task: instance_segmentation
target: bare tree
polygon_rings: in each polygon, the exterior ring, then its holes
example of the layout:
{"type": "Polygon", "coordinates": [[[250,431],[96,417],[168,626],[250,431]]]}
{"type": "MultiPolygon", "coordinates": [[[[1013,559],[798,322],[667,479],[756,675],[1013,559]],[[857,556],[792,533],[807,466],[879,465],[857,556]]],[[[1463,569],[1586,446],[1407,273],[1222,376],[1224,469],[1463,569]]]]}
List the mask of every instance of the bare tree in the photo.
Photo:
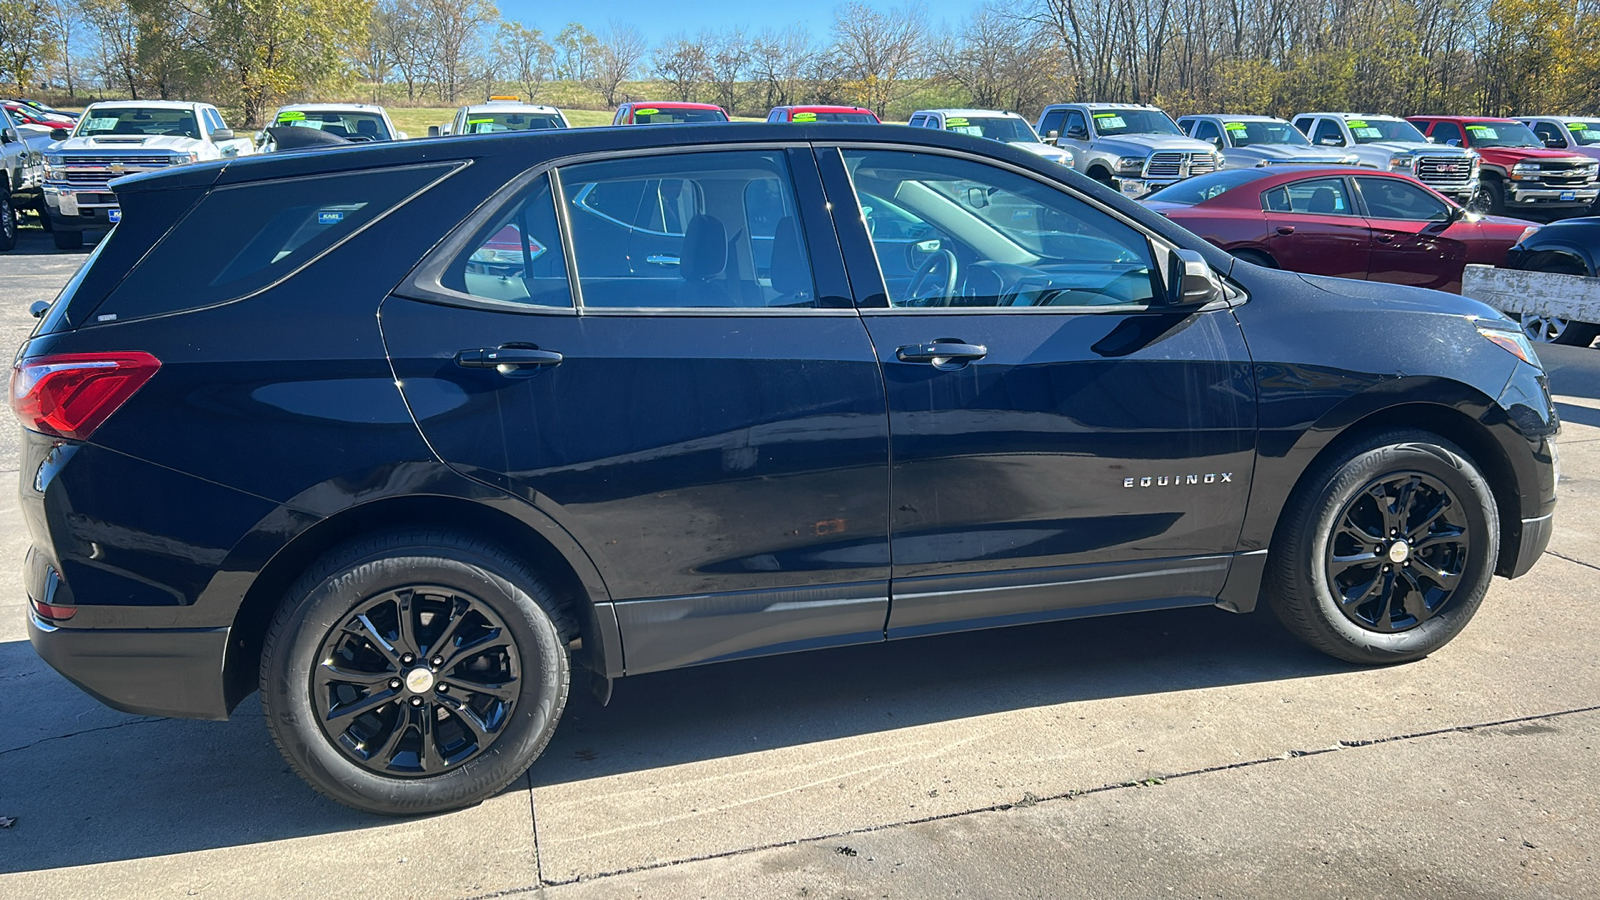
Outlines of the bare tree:
{"type": "Polygon", "coordinates": [[[701,32],[700,42],[706,49],[707,72],[716,102],[731,114],[739,104],[742,82],[748,78],[748,70],[751,64],[752,54],[747,34],[743,28],[735,26],[719,33],[701,32]]]}
{"type": "Polygon", "coordinates": [[[500,26],[497,42],[508,63],[508,70],[529,102],[536,100],[546,82],[550,77],[555,64],[555,48],[545,39],[542,31],[518,22],[505,22],[500,26]]]}
{"type": "Polygon", "coordinates": [[[558,34],[554,42],[555,53],[555,73],[557,78],[575,83],[586,83],[592,80],[596,58],[599,54],[599,40],[582,25],[577,23],[568,23],[558,34]]]}
{"type": "Polygon", "coordinates": [[[860,0],[850,0],[836,9],[832,29],[834,41],[833,53],[852,93],[881,116],[887,115],[888,105],[903,95],[908,80],[922,76],[927,55],[927,15],[925,7],[916,5],[880,10],[868,6],[860,0]]]}
{"type": "Polygon", "coordinates": [[[642,33],[634,26],[614,19],[598,38],[598,51],[596,55],[592,83],[599,92],[607,106],[615,106],[618,92],[622,83],[633,75],[648,52],[648,44],[642,33]]]}
{"type": "Polygon", "coordinates": [[[766,29],[753,41],[750,68],[751,76],[761,83],[766,107],[789,105],[797,101],[804,84],[803,74],[815,54],[810,34],[800,26],[792,26],[783,30],[766,29]]]}
{"type": "Polygon", "coordinates": [[[685,101],[695,101],[699,90],[709,77],[706,47],[702,41],[680,33],[665,39],[656,48],[652,56],[653,71],[656,77],[670,86],[674,99],[685,101]]]}

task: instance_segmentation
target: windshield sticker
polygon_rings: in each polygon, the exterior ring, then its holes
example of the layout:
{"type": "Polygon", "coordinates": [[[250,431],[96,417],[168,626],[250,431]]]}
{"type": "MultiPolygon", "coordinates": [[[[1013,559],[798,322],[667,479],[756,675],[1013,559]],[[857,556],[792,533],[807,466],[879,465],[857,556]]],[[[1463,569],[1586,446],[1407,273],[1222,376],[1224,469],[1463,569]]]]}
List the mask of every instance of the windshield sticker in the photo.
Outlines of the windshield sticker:
{"type": "Polygon", "coordinates": [[[1236,122],[1232,122],[1230,123],[1225,123],[1224,127],[1228,130],[1233,131],[1246,131],[1247,127],[1244,123],[1236,122]]]}
{"type": "Polygon", "coordinates": [[[660,112],[659,109],[653,108],[646,108],[644,109],[637,109],[633,112],[635,116],[652,116],[656,115],[660,112]]]}
{"type": "Polygon", "coordinates": [[[324,210],[318,212],[318,225],[333,225],[342,222],[344,216],[344,212],[335,210],[324,210]]]}
{"type": "Polygon", "coordinates": [[[815,122],[817,119],[817,114],[813,112],[798,112],[793,114],[791,122],[815,122]]]}
{"type": "Polygon", "coordinates": [[[295,121],[302,121],[306,119],[306,114],[302,111],[286,111],[279,114],[277,120],[279,124],[295,121]]]}
{"type": "Polygon", "coordinates": [[[1585,144],[1600,142],[1600,126],[1593,126],[1580,131],[1574,131],[1574,138],[1585,144]]]}
{"type": "Polygon", "coordinates": [[[949,126],[947,130],[958,133],[979,137],[983,137],[981,126],[975,126],[963,124],[949,126]]]}
{"type": "Polygon", "coordinates": [[[119,118],[115,117],[97,117],[89,119],[80,131],[94,132],[99,131],[108,131],[115,128],[119,122],[119,118]]]}
{"type": "Polygon", "coordinates": [[[968,119],[960,117],[948,117],[946,120],[946,127],[952,129],[968,126],[968,119]]]}
{"type": "Polygon", "coordinates": [[[1362,127],[1352,129],[1354,135],[1359,139],[1378,139],[1382,137],[1382,133],[1379,129],[1371,127],[1362,127]]]}
{"type": "Polygon", "coordinates": [[[1476,138],[1490,139],[1490,140],[1499,138],[1496,130],[1490,127],[1481,125],[1466,125],[1466,131],[1476,138]]]}
{"type": "Polygon", "coordinates": [[[1128,127],[1126,121],[1121,117],[1114,114],[1095,114],[1096,124],[1105,129],[1115,129],[1128,127]]]}
{"type": "Polygon", "coordinates": [[[1368,124],[1365,120],[1349,120],[1347,123],[1351,129],[1364,128],[1369,127],[1368,124]]]}

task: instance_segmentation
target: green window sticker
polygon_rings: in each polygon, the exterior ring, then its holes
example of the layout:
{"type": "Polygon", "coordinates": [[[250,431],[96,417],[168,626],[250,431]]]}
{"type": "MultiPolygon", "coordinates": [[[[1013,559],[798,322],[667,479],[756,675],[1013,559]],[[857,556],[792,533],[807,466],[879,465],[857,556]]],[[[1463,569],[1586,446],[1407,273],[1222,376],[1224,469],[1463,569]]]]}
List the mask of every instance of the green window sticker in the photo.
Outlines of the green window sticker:
{"type": "Polygon", "coordinates": [[[647,108],[643,109],[637,109],[633,112],[635,116],[653,116],[658,114],[661,110],[654,108],[647,108]]]}
{"type": "Polygon", "coordinates": [[[490,124],[494,123],[492,118],[479,118],[477,119],[470,119],[467,121],[467,125],[490,124]]]}
{"type": "Polygon", "coordinates": [[[799,112],[793,114],[791,122],[815,122],[817,119],[817,114],[813,112],[799,112]]]}
{"type": "Polygon", "coordinates": [[[1247,129],[1245,123],[1233,122],[1231,123],[1225,123],[1224,128],[1231,131],[1246,131],[1247,129]]]}
{"type": "Polygon", "coordinates": [[[1583,123],[1568,123],[1567,128],[1571,131],[1578,132],[1587,130],[1587,126],[1583,123]]]}
{"type": "Polygon", "coordinates": [[[301,111],[286,111],[279,114],[277,118],[277,123],[281,124],[293,121],[304,121],[306,117],[305,113],[301,111]]]}
{"type": "Polygon", "coordinates": [[[1346,124],[1352,129],[1368,127],[1368,123],[1364,120],[1349,120],[1346,124]]]}
{"type": "Polygon", "coordinates": [[[966,118],[958,117],[948,117],[945,123],[947,128],[952,129],[968,126],[969,122],[966,118]]]}

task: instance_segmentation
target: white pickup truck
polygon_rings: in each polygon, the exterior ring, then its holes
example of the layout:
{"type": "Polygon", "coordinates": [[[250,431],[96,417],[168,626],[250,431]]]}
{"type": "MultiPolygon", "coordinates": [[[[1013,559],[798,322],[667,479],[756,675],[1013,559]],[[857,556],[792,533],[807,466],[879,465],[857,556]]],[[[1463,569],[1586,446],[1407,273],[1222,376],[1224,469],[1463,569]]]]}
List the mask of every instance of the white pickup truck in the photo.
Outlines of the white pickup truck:
{"type": "Polygon", "coordinates": [[[195,162],[249,155],[255,152],[250,138],[236,138],[213,105],[171,101],[112,101],[93,104],[87,108],[70,134],[64,129],[54,132],[57,141],[46,150],[44,162],[44,201],[57,248],[74,250],[82,246],[84,231],[105,231],[120,221],[120,209],[108,182],[118,177],[195,162]]]}

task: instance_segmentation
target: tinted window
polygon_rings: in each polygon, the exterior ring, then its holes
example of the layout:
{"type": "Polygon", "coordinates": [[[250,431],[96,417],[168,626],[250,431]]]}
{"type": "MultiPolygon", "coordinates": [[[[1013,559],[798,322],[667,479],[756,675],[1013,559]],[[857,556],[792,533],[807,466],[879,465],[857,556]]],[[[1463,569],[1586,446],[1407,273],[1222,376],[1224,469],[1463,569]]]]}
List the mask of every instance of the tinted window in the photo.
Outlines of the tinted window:
{"type": "Polygon", "coordinates": [[[1438,144],[1449,144],[1453,142],[1459,146],[1462,141],[1461,129],[1453,123],[1440,122],[1435,124],[1429,135],[1438,144]]]}
{"type": "MultiPolygon", "coordinates": [[[[95,313],[125,319],[198,308],[242,297],[277,282],[452,170],[450,165],[425,165],[252,183],[214,189],[164,237],[95,313]]],[[[120,227],[139,227],[138,221],[128,220],[120,227]]]]}
{"type": "Polygon", "coordinates": [[[1210,142],[1217,146],[1222,147],[1220,131],[1214,123],[1208,120],[1202,120],[1196,125],[1193,135],[1196,139],[1210,142]]]}
{"type": "Polygon", "coordinates": [[[560,116],[552,113],[503,111],[468,111],[460,133],[465,134],[482,134],[518,131],[557,129],[566,127],[560,116]]]}
{"type": "Polygon", "coordinates": [[[1359,120],[1351,119],[1346,122],[1357,144],[1384,142],[1424,143],[1426,139],[1418,129],[1407,121],[1382,119],[1359,120]]]}
{"type": "Polygon", "coordinates": [[[1537,122],[1532,127],[1535,135],[1545,142],[1555,142],[1557,146],[1566,146],[1566,139],[1559,133],[1563,130],[1548,122],[1537,122]]]}
{"type": "Polygon", "coordinates": [[[1145,196],[1143,200],[1192,205],[1211,199],[1238,187],[1274,174],[1264,167],[1244,169],[1230,169],[1193,177],[1145,196]]]}
{"type": "Polygon", "coordinates": [[[1287,123],[1256,120],[1245,121],[1225,121],[1224,125],[1233,146],[1240,148],[1258,144],[1306,146],[1310,143],[1303,134],[1287,123]]]}
{"type": "Polygon", "coordinates": [[[1449,217],[1450,209],[1446,203],[1428,191],[1408,182],[1394,178],[1370,177],[1357,177],[1356,181],[1370,216],[1376,218],[1421,221],[1441,221],[1449,217]]]}
{"type": "Polygon", "coordinates": [[[1045,113],[1040,124],[1041,134],[1047,135],[1053,131],[1059,134],[1062,132],[1066,114],[1065,110],[1056,109],[1045,113]]]}
{"type": "Polygon", "coordinates": [[[387,141],[393,138],[380,115],[356,111],[316,111],[284,110],[277,114],[273,125],[313,128],[358,142],[387,141]]]}
{"type": "Polygon", "coordinates": [[[781,152],[730,151],[634,158],[585,164],[562,169],[559,176],[568,202],[574,256],[585,307],[680,308],[755,308],[815,306],[815,291],[799,225],[789,171],[781,152]]]}
{"type": "Polygon", "coordinates": [[[1589,120],[1587,121],[1575,121],[1566,123],[1566,127],[1573,142],[1578,145],[1585,146],[1600,144],[1600,121],[1589,120]]]}
{"type": "Polygon", "coordinates": [[[496,218],[469,241],[468,250],[451,262],[441,278],[441,284],[448,289],[483,299],[547,307],[570,307],[572,303],[551,188],[547,176],[540,176],[496,218]]]}
{"type": "Polygon", "coordinates": [[[180,136],[197,139],[201,136],[194,112],[188,109],[130,107],[118,108],[100,108],[92,107],[83,114],[74,136],[126,135],[133,136],[180,136]]]}
{"type": "Polygon", "coordinates": [[[865,112],[828,111],[817,112],[801,111],[793,113],[791,121],[795,123],[822,122],[865,124],[876,124],[880,121],[873,115],[865,112]]]}
{"type": "Polygon", "coordinates": [[[946,130],[1009,143],[1037,143],[1038,139],[1028,124],[1020,118],[1004,117],[969,117],[947,116],[945,122],[946,130]]]}
{"type": "Polygon", "coordinates": [[[845,150],[858,198],[871,225],[892,210],[892,215],[870,230],[893,307],[961,306],[1072,307],[1150,303],[1154,296],[1152,255],[1148,241],[1132,227],[1059,190],[1009,171],[965,159],[898,151],[845,150]],[[902,280],[890,276],[905,268],[906,256],[920,260],[915,271],[902,280]]]}
{"type": "Polygon", "coordinates": [[[1328,215],[1354,215],[1353,206],[1344,180],[1340,178],[1325,178],[1300,181],[1275,188],[1263,194],[1263,205],[1268,211],[1328,215]]]}
{"type": "Polygon", "coordinates": [[[1313,140],[1317,144],[1331,146],[1343,146],[1345,141],[1337,123],[1329,119],[1323,119],[1318,121],[1313,140]]]}
{"type": "Polygon", "coordinates": [[[1473,147],[1483,147],[1533,148],[1542,146],[1542,142],[1537,139],[1527,126],[1519,122],[1487,122],[1485,123],[1469,123],[1465,127],[1473,147]]]}
{"type": "Polygon", "coordinates": [[[642,107],[633,109],[633,124],[672,124],[722,122],[728,122],[727,116],[719,109],[654,108],[650,107],[642,107]]]}
{"type": "Polygon", "coordinates": [[[1162,112],[1155,110],[1129,109],[1098,110],[1092,113],[1096,130],[1101,135],[1138,134],[1166,134],[1181,135],[1182,133],[1172,121],[1162,112]]]}
{"type": "Polygon", "coordinates": [[[1084,116],[1081,111],[1073,110],[1069,110],[1066,118],[1064,135],[1070,132],[1078,132],[1080,136],[1088,134],[1084,116]]]}

